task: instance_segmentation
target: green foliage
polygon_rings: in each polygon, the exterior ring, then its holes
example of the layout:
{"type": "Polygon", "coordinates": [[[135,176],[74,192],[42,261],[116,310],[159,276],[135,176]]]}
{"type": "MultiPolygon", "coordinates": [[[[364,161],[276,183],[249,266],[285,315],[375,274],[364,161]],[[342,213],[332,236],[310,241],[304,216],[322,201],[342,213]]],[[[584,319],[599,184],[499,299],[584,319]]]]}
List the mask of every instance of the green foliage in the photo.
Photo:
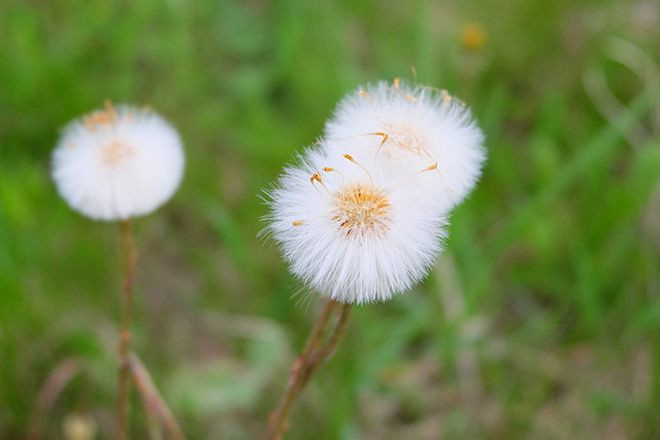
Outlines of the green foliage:
{"type": "MultiPolygon", "coordinates": [[[[38,392],[46,376],[64,359],[79,358],[84,370],[65,390],[49,417],[49,438],[61,438],[62,420],[72,414],[92,414],[102,439],[109,436],[113,407],[119,265],[115,225],[90,222],[67,209],[49,179],[50,154],[62,124],[109,99],[153,106],[182,131],[187,157],[185,181],[174,199],[157,213],[138,221],[137,349],[190,438],[257,438],[288,376],[287,368],[306,337],[318,302],[290,276],[272,244],[257,238],[266,209],[258,197],[293,154],[318,136],[337,99],[360,83],[399,76],[411,79],[414,64],[418,81],[449,90],[470,104],[486,133],[489,160],[477,191],[453,214],[448,249],[429,280],[410,293],[385,304],[360,307],[353,316],[349,336],[332,361],[321,369],[294,411],[290,438],[341,439],[378,438],[503,438],[658,438],[660,401],[660,139],[658,135],[658,7],[644,0],[615,2],[522,0],[489,2],[303,1],[142,1],[136,2],[7,0],[0,4],[0,397],[0,439],[23,438],[38,392]],[[485,45],[471,50],[461,43],[464,24],[477,23],[486,34],[485,45]],[[605,87],[588,88],[591,73],[604,80],[605,87]],[[634,48],[617,52],[626,41],[634,48]]],[[[144,438],[146,422],[135,400],[134,438],[144,438]]]]}

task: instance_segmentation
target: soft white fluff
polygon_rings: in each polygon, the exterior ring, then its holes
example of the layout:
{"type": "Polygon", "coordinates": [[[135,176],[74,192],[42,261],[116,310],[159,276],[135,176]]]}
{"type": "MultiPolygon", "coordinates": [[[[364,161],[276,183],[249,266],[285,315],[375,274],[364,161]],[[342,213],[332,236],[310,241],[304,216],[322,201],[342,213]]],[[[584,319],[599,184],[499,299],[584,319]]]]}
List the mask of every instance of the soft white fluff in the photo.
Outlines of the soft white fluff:
{"type": "Polygon", "coordinates": [[[181,142],[176,130],[158,115],[150,111],[127,106],[113,107],[109,104],[106,109],[96,111],[71,123],[64,129],[54,153],[52,174],[59,193],[74,209],[91,218],[105,220],[118,220],[150,213],[168,200],[176,190],[182,178],[184,158],[181,142]]]}
{"type": "Polygon", "coordinates": [[[395,294],[407,290],[426,276],[435,258],[442,249],[445,219],[437,208],[428,202],[426,195],[418,190],[417,184],[429,185],[432,177],[429,173],[416,174],[414,179],[404,179],[394,163],[381,160],[371,152],[344,156],[343,143],[322,142],[317,148],[310,148],[300,158],[300,164],[286,168],[275,188],[268,193],[271,209],[268,230],[281,246],[284,256],[294,274],[324,295],[338,301],[348,303],[363,303],[387,300],[395,294]]]}
{"type": "Polygon", "coordinates": [[[483,134],[474,121],[468,108],[462,103],[445,92],[426,87],[405,85],[397,80],[392,84],[383,82],[360,89],[348,95],[340,102],[331,119],[326,123],[325,137],[334,141],[351,154],[374,154],[397,164],[405,175],[426,169],[436,176],[429,187],[422,188],[447,211],[459,203],[472,189],[478,180],[486,155],[483,145],[483,134]]]}

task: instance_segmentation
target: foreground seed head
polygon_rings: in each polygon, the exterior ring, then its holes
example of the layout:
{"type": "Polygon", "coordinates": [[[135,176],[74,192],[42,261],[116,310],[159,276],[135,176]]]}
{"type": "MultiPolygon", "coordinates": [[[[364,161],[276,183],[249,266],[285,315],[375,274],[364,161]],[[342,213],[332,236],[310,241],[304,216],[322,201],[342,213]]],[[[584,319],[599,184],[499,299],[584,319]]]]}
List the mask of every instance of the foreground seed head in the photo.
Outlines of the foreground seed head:
{"type": "Polygon", "coordinates": [[[292,272],[323,295],[344,303],[362,303],[387,300],[396,294],[408,290],[425,276],[442,247],[445,220],[441,212],[418,191],[418,184],[434,177],[427,174],[411,174],[409,179],[403,178],[395,167],[368,154],[360,156],[340,152],[343,144],[322,141],[319,146],[308,150],[300,159],[300,164],[287,168],[274,189],[268,193],[271,209],[268,230],[280,245],[285,259],[289,262],[292,272]]]}

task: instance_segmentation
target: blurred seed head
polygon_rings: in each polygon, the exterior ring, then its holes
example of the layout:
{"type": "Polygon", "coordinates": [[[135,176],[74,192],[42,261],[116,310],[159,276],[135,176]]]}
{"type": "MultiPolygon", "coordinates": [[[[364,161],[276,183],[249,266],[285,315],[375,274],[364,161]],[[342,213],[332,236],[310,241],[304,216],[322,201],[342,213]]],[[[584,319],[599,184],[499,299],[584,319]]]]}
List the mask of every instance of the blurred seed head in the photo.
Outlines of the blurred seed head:
{"type": "Polygon", "coordinates": [[[63,131],[53,155],[52,175],[60,195],[77,211],[93,219],[108,220],[119,220],[150,213],[167,201],[178,188],[183,172],[184,156],[179,135],[173,127],[152,111],[124,105],[115,107],[108,101],[105,108],[94,111],[69,124],[63,131]]]}

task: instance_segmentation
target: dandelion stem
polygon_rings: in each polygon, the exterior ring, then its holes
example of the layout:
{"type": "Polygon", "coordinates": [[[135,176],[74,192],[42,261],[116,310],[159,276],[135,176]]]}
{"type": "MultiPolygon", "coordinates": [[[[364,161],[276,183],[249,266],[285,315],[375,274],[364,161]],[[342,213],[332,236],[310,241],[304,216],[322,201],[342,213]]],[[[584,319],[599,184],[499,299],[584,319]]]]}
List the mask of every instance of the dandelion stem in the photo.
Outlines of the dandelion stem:
{"type": "Polygon", "coordinates": [[[311,332],[303,351],[293,363],[287,388],[274,411],[270,415],[268,427],[265,438],[269,440],[281,440],[288,426],[288,414],[293,404],[311,378],[317,368],[333,354],[340,341],[346,332],[351,306],[350,304],[342,304],[338,319],[325,344],[321,344],[326,329],[334,309],[340,304],[331,299],[326,301],[325,305],[311,332]]]}
{"type": "Polygon", "coordinates": [[[121,297],[121,312],[119,338],[119,363],[117,389],[116,439],[121,440],[127,439],[127,433],[129,409],[130,376],[129,365],[129,353],[131,348],[132,330],[132,316],[133,288],[137,255],[132,232],[132,225],[130,220],[119,221],[120,249],[123,275],[121,297]]]}
{"type": "Polygon", "coordinates": [[[335,326],[326,344],[322,347],[319,350],[312,359],[312,368],[309,375],[310,376],[321,363],[326,361],[332,357],[338,345],[347,331],[348,329],[348,321],[351,309],[351,304],[343,304],[339,313],[339,317],[335,326]]]}
{"type": "Polygon", "coordinates": [[[147,417],[154,415],[162,422],[168,435],[167,438],[174,440],[184,440],[183,432],[180,427],[172,412],[160,394],[149,374],[146,368],[136,354],[129,354],[127,362],[132,376],[137,389],[142,397],[143,403],[147,417]]]}

